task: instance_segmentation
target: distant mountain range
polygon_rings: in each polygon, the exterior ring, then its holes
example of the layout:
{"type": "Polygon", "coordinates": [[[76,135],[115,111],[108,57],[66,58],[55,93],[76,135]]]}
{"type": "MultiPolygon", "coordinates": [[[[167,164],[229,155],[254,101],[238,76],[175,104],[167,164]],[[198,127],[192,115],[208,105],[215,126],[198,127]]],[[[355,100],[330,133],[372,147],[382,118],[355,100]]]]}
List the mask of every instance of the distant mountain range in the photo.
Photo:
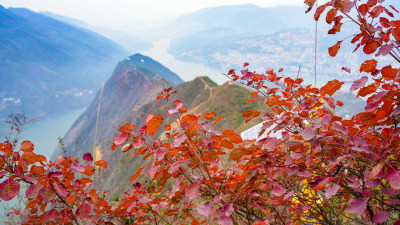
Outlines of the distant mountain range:
{"type": "MultiPolygon", "coordinates": [[[[120,183],[126,180],[124,174],[129,173],[144,162],[135,161],[118,151],[111,151],[112,141],[117,134],[119,127],[129,122],[139,127],[144,125],[147,115],[164,113],[169,109],[165,100],[156,101],[156,93],[172,85],[178,85],[174,88],[177,92],[170,100],[181,99],[188,109],[188,113],[201,114],[213,111],[224,118],[216,128],[220,129],[231,129],[239,132],[251,127],[254,123],[245,124],[241,113],[248,109],[254,109],[258,107],[255,103],[245,104],[251,97],[251,92],[247,88],[231,83],[220,86],[207,77],[199,77],[192,81],[184,83],[178,76],[162,65],[143,55],[135,54],[119,63],[110,79],[106,82],[101,101],[96,145],[102,146],[103,158],[108,162],[109,168],[104,172],[106,173],[101,182],[102,188],[110,191],[115,194],[122,193],[127,187],[127,183],[120,183]]],[[[100,96],[100,91],[87,109],[73,125],[63,139],[67,154],[79,156],[87,152],[93,152],[98,107],[100,96]]],[[[63,151],[59,148],[52,157],[55,158],[63,151]]]]}
{"type": "Polygon", "coordinates": [[[25,112],[28,118],[44,113],[55,113],[60,111],[85,107],[88,102],[93,98],[93,94],[108,77],[116,63],[127,55],[127,51],[113,42],[93,32],[77,28],[59,21],[23,8],[5,8],[0,5],[0,119],[0,134],[4,133],[5,126],[4,121],[9,113],[16,113],[25,112]]]}
{"type": "Polygon", "coordinates": [[[44,12],[41,14],[55,19],[85,30],[88,31],[93,31],[106,37],[112,40],[122,46],[130,52],[135,53],[133,52],[138,52],[146,50],[152,47],[151,43],[145,39],[139,38],[127,32],[130,31],[122,31],[103,27],[89,24],[83,21],[68,17],[48,12],[44,12]]]}

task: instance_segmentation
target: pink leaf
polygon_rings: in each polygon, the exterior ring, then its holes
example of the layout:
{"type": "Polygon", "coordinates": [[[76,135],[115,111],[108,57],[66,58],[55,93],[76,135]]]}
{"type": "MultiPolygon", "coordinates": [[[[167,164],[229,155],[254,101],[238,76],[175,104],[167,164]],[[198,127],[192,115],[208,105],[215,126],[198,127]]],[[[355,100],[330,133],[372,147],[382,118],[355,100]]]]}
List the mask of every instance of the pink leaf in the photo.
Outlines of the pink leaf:
{"type": "Polygon", "coordinates": [[[384,44],[386,45],[382,45],[379,49],[378,53],[375,55],[378,56],[383,55],[384,56],[390,53],[394,46],[393,44],[384,44]]]}
{"type": "Polygon", "coordinates": [[[160,147],[162,148],[157,149],[156,152],[156,157],[158,161],[159,161],[163,160],[165,155],[168,151],[168,149],[166,148],[160,147]]]}
{"type": "Polygon", "coordinates": [[[179,112],[180,109],[182,108],[183,104],[182,102],[179,102],[176,107],[177,108],[168,110],[168,113],[171,115],[176,113],[179,112]]]}
{"type": "Polygon", "coordinates": [[[364,86],[368,80],[368,77],[366,76],[364,76],[358,80],[354,82],[350,89],[351,92],[364,86]]]}
{"type": "Polygon", "coordinates": [[[350,68],[346,67],[342,67],[342,70],[348,72],[346,73],[350,73],[350,71],[351,73],[350,68]]]}
{"type": "Polygon", "coordinates": [[[85,168],[81,165],[77,163],[72,163],[71,168],[72,168],[78,172],[85,172],[85,168]]]}
{"type": "Polygon", "coordinates": [[[36,198],[38,196],[39,192],[42,187],[43,186],[39,183],[35,184],[32,184],[27,188],[26,193],[26,197],[30,199],[32,198],[36,198]]]}
{"type": "Polygon", "coordinates": [[[206,203],[202,205],[198,208],[198,213],[203,215],[207,217],[208,217],[210,213],[211,213],[213,209],[213,205],[212,202],[207,202],[209,203],[206,203]]]}
{"type": "Polygon", "coordinates": [[[340,187],[340,186],[336,184],[332,186],[330,186],[330,187],[326,189],[325,195],[327,199],[329,199],[337,193],[340,187]]]}
{"type": "Polygon", "coordinates": [[[384,222],[389,218],[390,214],[389,212],[385,211],[380,211],[376,213],[375,214],[372,219],[373,223],[382,223],[384,222]]]}
{"type": "Polygon", "coordinates": [[[68,193],[67,189],[65,185],[59,182],[55,182],[54,185],[54,187],[56,191],[60,196],[65,198],[68,194],[68,193]]]}
{"type": "Polygon", "coordinates": [[[280,187],[277,187],[275,188],[270,192],[276,196],[280,197],[281,196],[286,193],[286,190],[280,187]]]}
{"type": "Polygon", "coordinates": [[[115,136],[113,143],[116,145],[120,145],[124,143],[129,137],[129,135],[125,133],[123,133],[119,134],[116,138],[115,136]]]}
{"type": "Polygon", "coordinates": [[[400,189],[400,176],[397,172],[396,174],[390,177],[389,184],[390,184],[392,188],[397,190],[400,189]]]}
{"type": "Polygon", "coordinates": [[[186,188],[185,192],[185,196],[192,200],[196,199],[198,197],[200,189],[200,187],[199,183],[194,183],[190,185],[186,188]]]}
{"type": "Polygon", "coordinates": [[[234,210],[233,205],[231,204],[227,204],[219,208],[218,209],[216,212],[218,214],[222,215],[227,216],[229,217],[232,213],[234,210]]]}
{"type": "Polygon", "coordinates": [[[300,134],[303,138],[304,140],[308,141],[315,137],[317,134],[317,130],[314,128],[306,128],[300,132],[300,134]]]}
{"type": "Polygon", "coordinates": [[[84,161],[93,162],[93,158],[91,153],[86,153],[83,155],[83,159],[84,161]]]}
{"type": "Polygon", "coordinates": [[[323,124],[328,125],[330,124],[332,117],[332,115],[331,114],[327,114],[323,116],[322,121],[323,124]]]}
{"type": "Polygon", "coordinates": [[[91,211],[91,206],[88,204],[86,203],[82,203],[84,204],[81,204],[78,208],[76,212],[76,216],[80,218],[87,218],[89,215],[91,211]]]}
{"type": "Polygon", "coordinates": [[[6,201],[8,201],[12,199],[19,193],[20,189],[20,184],[14,180],[10,179],[8,179],[0,183],[0,198],[6,201]]]}
{"type": "Polygon", "coordinates": [[[176,172],[184,162],[182,159],[181,161],[177,161],[172,164],[168,171],[171,175],[172,174],[176,172]]]}
{"type": "Polygon", "coordinates": [[[374,103],[369,103],[364,107],[366,108],[364,108],[366,112],[372,112],[376,110],[379,106],[378,104],[374,103]]]}
{"type": "Polygon", "coordinates": [[[56,194],[53,189],[49,186],[44,186],[40,189],[39,194],[45,201],[50,201],[54,199],[56,195],[56,194]]]}
{"type": "Polygon", "coordinates": [[[151,178],[154,177],[155,173],[157,172],[160,167],[160,165],[154,165],[149,171],[148,173],[151,178]]]}
{"type": "Polygon", "coordinates": [[[368,199],[360,199],[354,198],[350,200],[348,204],[348,211],[352,213],[357,213],[355,214],[363,215],[367,205],[368,199]]]}
{"type": "Polygon", "coordinates": [[[185,134],[181,134],[183,135],[179,135],[173,142],[173,146],[176,148],[180,147],[181,145],[186,139],[187,138],[185,134]]]}

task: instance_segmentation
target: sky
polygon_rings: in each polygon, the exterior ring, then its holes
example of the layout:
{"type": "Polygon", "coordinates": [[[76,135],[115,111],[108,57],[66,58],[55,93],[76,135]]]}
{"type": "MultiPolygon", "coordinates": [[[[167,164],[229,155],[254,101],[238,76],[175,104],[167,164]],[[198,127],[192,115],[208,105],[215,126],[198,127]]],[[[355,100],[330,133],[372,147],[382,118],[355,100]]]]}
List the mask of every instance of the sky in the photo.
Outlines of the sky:
{"type": "Polygon", "coordinates": [[[21,7],[28,8],[34,11],[49,12],[81,20],[94,25],[113,26],[117,23],[122,24],[132,24],[132,21],[140,21],[140,23],[150,23],[161,18],[177,16],[193,12],[202,8],[219,6],[224,5],[251,4],[255,4],[264,7],[270,7],[278,5],[303,5],[304,0],[0,0],[0,4],[6,7],[21,7]]]}

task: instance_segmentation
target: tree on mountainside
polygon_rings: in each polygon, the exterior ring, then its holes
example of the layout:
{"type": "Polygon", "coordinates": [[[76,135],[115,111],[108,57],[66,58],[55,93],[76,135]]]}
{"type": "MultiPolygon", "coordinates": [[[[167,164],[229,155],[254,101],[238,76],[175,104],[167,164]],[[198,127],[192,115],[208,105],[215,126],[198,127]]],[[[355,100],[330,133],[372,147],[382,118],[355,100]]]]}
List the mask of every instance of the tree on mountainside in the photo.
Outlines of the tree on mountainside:
{"type": "MultiPolygon", "coordinates": [[[[267,131],[267,137],[260,140],[244,140],[232,130],[216,131],[215,126],[222,118],[212,112],[201,115],[190,115],[181,100],[169,101],[174,92],[172,88],[166,89],[159,93],[158,99],[167,101],[171,109],[162,114],[148,116],[145,125],[136,129],[134,124],[126,124],[120,128],[120,133],[114,140],[113,150],[119,149],[135,157],[142,156],[147,164],[139,169],[128,179],[133,183],[119,201],[112,201],[103,193],[93,188],[91,178],[95,166],[108,167],[104,160],[94,162],[90,153],[85,154],[81,163],[76,157],[59,155],[57,162],[49,162],[42,156],[34,154],[34,145],[28,141],[23,141],[18,151],[16,145],[6,141],[0,144],[0,173],[4,180],[0,185],[0,198],[7,201],[15,197],[21,191],[21,183],[27,184],[26,196],[29,200],[26,209],[12,212],[21,216],[21,224],[60,223],[97,224],[298,224],[400,224],[400,197],[399,150],[400,136],[399,119],[400,109],[399,70],[400,20],[395,19],[399,12],[393,5],[385,5],[385,0],[352,1],[346,0],[335,0],[319,6],[314,16],[317,21],[326,9],[326,22],[333,25],[328,34],[338,33],[346,21],[355,22],[361,28],[352,38],[351,43],[368,55],[376,54],[361,65],[359,78],[352,82],[351,91],[357,92],[357,96],[368,99],[366,109],[349,120],[333,114],[331,110],[344,104],[331,97],[345,83],[334,79],[319,89],[305,84],[301,78],[291,78],[283,75],[283,70],[268,69],[264,74],[249,71],[247,62],[241,71],[232,70],[227,74],[233,81],[245,84],[255,89],[252,97],[261,104],[260,110],[250,110],[242,113],[247,120],[262,119],[263,125],[260,135],[267,131]],[[378,55],[390,55],[393,59],[392,65],[379,66],[378,55]],[[136,182],[140,176],[147,181],[136,182]]],[[[344,39],[328,49],[331,56],[336,56],[344,39]]],[[[316,0],[306,0],[310,12],[316,0]]]]}

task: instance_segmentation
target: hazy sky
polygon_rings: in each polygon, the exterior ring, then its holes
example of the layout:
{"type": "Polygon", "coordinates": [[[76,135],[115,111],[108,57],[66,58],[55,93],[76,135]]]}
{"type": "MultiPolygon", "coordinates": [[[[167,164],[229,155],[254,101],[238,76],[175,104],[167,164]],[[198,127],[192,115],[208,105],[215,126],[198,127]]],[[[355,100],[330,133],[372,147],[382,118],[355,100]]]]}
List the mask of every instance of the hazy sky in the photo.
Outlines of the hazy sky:
{"type": "Polygon", "coordinates": [[[0,4],[6,7],[25,7],[35,11],[46,11],[78,19],[94,24],[105,26],[117,23],[132,23],[132,20],[142,21],[140,22],[150,21],[165,17],[176,16],[195,11],[207,7],[211,7],[223,5],[246,4],[255,4],[264,7],[269,7],[279,5],[303,5],[304,0],[0,0],[0,4]]]}

